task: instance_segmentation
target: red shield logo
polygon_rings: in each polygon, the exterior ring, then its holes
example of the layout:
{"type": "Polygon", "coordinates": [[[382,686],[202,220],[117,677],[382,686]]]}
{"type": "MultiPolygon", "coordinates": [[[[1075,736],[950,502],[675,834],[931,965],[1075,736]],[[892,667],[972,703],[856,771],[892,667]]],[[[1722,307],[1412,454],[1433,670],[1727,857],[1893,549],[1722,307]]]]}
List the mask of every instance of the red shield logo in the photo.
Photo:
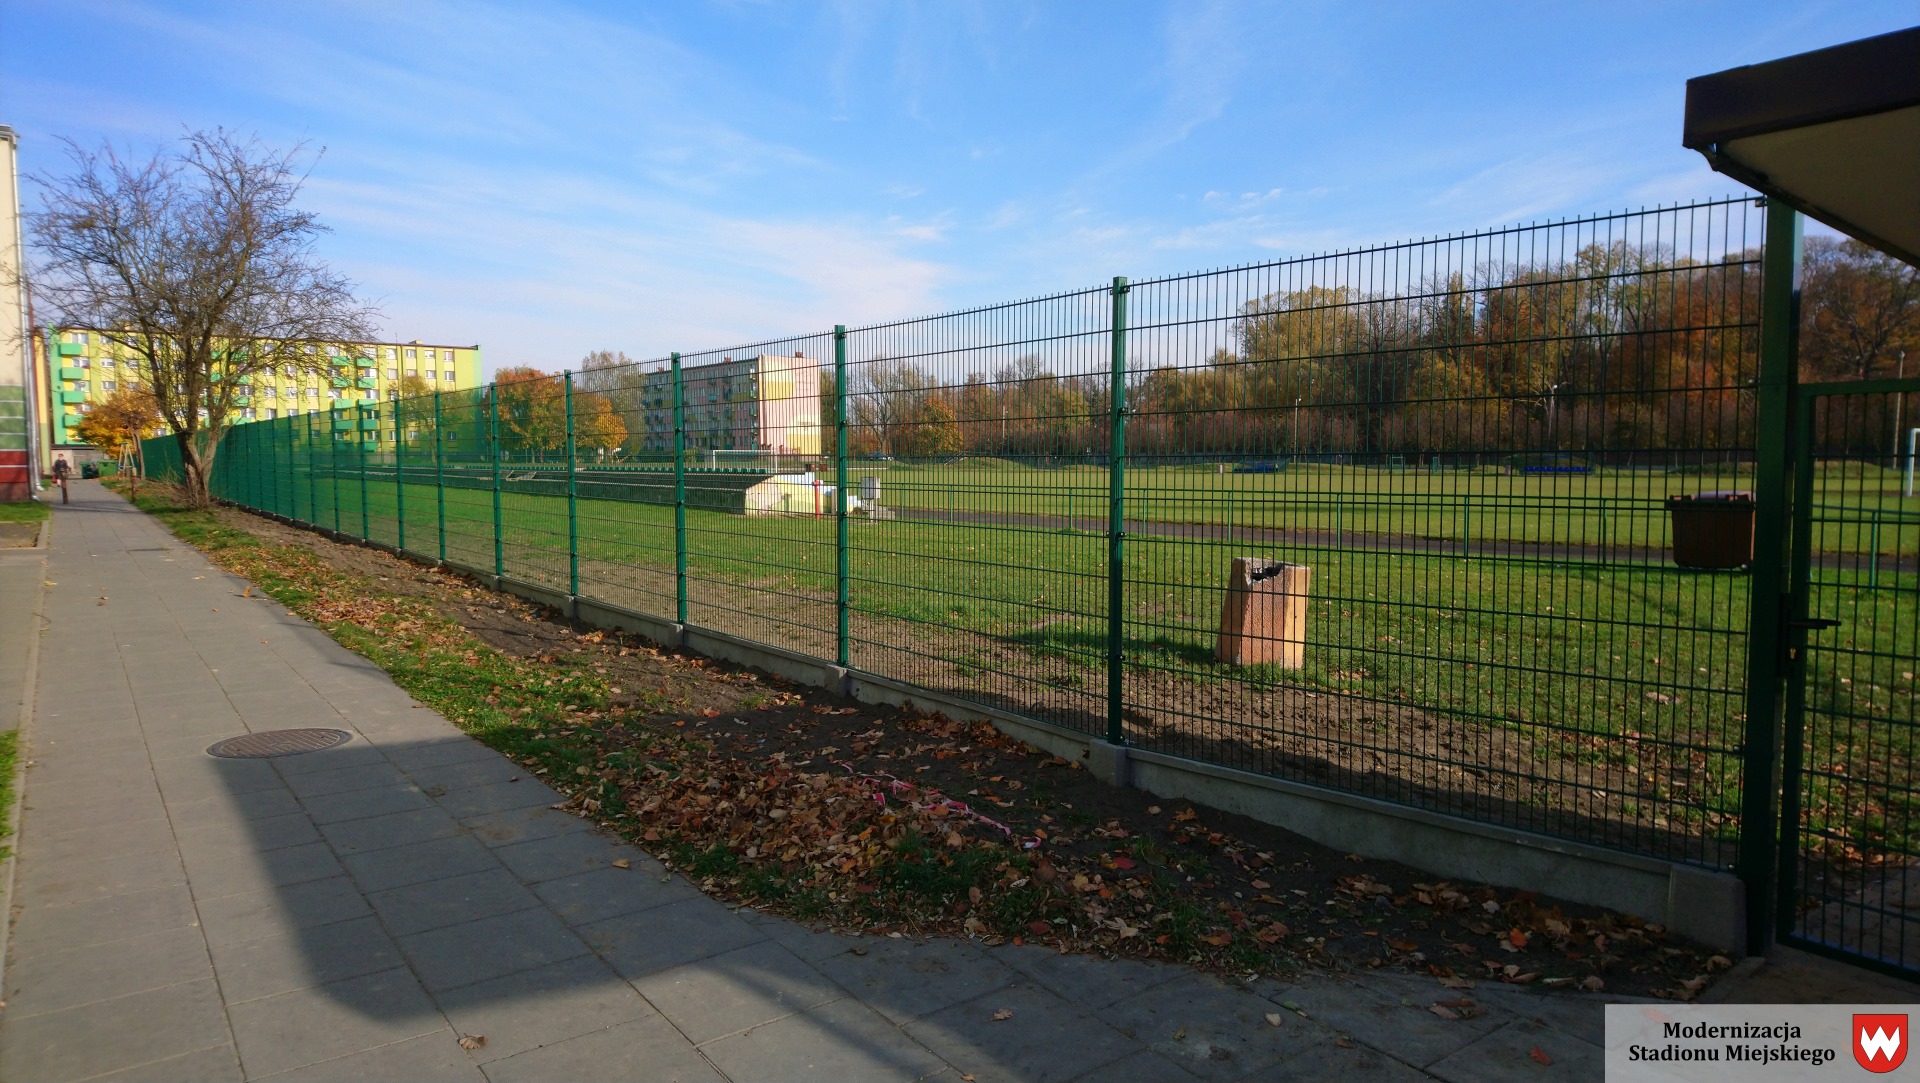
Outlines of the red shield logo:
{"type": "Polygon", "coordinates": [[[1853,1053],[1860,1066],[1873,1073],[1887,1073],[1899,1068],[1904,1061],[1907,1051],[1908,1016],[1904,1014],[1853,1014],[1853,1053]]]}

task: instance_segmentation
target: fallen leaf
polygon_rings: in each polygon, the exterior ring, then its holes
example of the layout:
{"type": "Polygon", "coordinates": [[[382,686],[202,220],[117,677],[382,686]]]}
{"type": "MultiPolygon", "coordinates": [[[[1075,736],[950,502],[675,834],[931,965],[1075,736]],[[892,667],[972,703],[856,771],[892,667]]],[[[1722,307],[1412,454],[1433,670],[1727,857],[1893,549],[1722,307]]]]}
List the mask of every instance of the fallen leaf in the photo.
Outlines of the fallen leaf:
{"type": "Polygon", "coordinates": [[[1529,1055],[1536,1062],[1543,1065],[1550,1065],[1554,1063],[1553,1058],[1540,1048],[1536,1046],[1531,1049],[1529,1055]]]}
{"type": "Polygon", "coordinates": [[[991,1017],[991,1021],[1003,1021],[1013,1018],[1014,1012],[1010,1009],[1002,1008],[994,1012],[991,1017]]]}
{"type": "Polygon", "coordinates": [[[1183,1027],[1176,1030],[1173,1036],[1174,1041],[1182,1041],[1186,1036],[1187,1032],[1186,1028],[1183,1027]]]}
{"type": "Polygon", "coordinates": [[[1453,1009],[1437,1003],[1430,1006],[1429,1011],[1437,1016],[1450,1021],[1456,1021],[1460,1019],[1459,1013],[1453,1009]]]}
{"type": "Polygon", "coordinates": [[[630,861],[624,858],[620,858],[612,861],[611,863],[614,868],[627,869],[631,867],[630,861]]]}
{"type": "Polygon", "coordinates": [[[1605,987],[1605,983],[1603,979],[1596,975],[1585,977],[1579,984],[1580,988],[1592,992],[1597,992],[1602,991],[1605,987]]]}
{"type": "Polygon", "coordinates": [[[1270,889],[1272,885],[1264,880],[1255,879],[1251,881],[1251,887],[1258,891],[1264,891],[1270,889]]]}
{"type": "Polygon", "coordinates": [[[485,1046],[487,1040],[484,1035],[463,1035],[458,1040],[459,1046],[466,1050],[476,1050],[485,1046]]]}
{"type": "Polygon", "coordinates": [[[1283,1016],[1278,1013],[1266,1013],[1263,1018],[1270,1026],[1277,1027],[1281,1026],[1283,1022],[1283,1016]]]}

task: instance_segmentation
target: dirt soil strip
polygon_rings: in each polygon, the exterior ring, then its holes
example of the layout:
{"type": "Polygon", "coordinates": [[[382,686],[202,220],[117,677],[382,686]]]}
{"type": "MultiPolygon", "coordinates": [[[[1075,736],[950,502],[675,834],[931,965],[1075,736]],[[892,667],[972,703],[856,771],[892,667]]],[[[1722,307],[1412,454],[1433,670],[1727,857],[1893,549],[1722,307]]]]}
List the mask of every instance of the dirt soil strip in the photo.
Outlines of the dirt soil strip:
{"type": "MultiPolygon", "coordinates": [[[[522,707],[537,743],[522,747],[480,727],[469,727],[569,794],[569,807],[640,844],[718,896],[838,928],[1035,942],[1073,950],[1176,960],[1235,974],[1386,968],[1428,975],[1450,990],[1493,981],[1691,1000],[1729,960],[1671,937],[1659,925],[1526,891],[1444,881],[1402,865],[1340,853],[1269,824],[1103,784],[1077,767],[981,725],[850,701],[773,676],[565,621],[558,614],[443,571],[238,511],[215,511],[219,524],[268,543],[256,559],[298,566],[314,557],[341,575],[323,595],[352,594],[329,612],[420,606],[533,673],[589,674],[605,691],[604,700],[545,712],[522,707]],[[526,748],[566,750],[565,761],[526,748]]],[[[230,566],[246,563],[214,547],[210,555],[230,566]]],[[[515,690],[498,687],[487,698],[511,702],[515,690]]]]}

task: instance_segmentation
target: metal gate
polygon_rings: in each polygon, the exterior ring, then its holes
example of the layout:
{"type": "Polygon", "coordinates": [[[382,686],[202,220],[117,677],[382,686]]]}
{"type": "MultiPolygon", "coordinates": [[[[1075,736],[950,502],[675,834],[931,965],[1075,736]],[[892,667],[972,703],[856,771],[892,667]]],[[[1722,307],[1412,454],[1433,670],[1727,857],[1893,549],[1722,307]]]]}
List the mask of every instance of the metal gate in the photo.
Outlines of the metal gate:
{"type": "Polygon", "coordinates": [[[1782,775],[1781,936],[1790,943],[1910,977],[1920,975],[1920,799],[1915,786],[1920,658],[1920,497],[1914,497],[1915,420],[1920,418],[1920,379],[1806,385],[1798,391],[1795,432],[1792,568],[1787,633],[1789,656],[1782,775]]]}

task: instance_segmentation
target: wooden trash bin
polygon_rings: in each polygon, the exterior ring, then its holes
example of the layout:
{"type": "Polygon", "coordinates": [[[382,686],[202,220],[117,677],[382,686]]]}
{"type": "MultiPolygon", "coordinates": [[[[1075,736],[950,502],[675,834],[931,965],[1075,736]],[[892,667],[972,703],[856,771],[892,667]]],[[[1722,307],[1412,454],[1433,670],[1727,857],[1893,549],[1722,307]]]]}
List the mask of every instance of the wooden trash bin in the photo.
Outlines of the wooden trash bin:
{"type": "Polygon", "coordinates": [[[1717,491],[1688,496],[1670,496],[1665,503],[1671,515],[1673,561],[1678,567],[1700,569],[1730,569],[1752,564],[1755,526],[1755,506],[1752,494],[1746,491],[1717,491]]]}
{"type": "Polygon", "coordinates": [[[1269,664],[1295,670],[1303,665],[1311,567],[1252,557],[1235,557],[1232,566],[1216,650],[1217,659],[1232,665],[1269,664]]]}

